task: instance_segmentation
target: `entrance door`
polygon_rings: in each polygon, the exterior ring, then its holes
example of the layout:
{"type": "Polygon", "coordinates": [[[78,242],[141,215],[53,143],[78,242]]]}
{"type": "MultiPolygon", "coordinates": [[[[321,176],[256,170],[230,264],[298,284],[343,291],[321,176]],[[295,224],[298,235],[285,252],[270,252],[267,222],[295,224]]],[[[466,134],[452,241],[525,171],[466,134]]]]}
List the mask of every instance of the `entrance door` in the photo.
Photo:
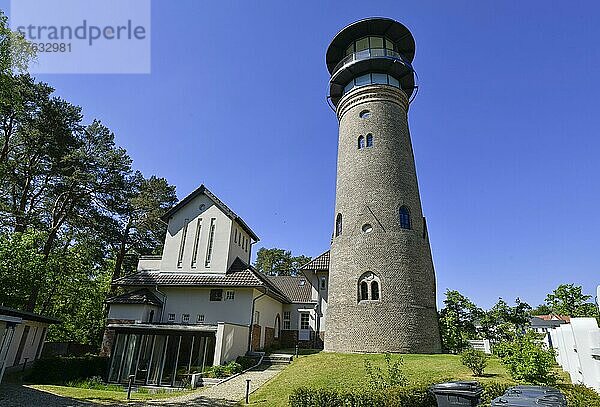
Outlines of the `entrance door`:
{"type": "Polygon", "coordinates": [[[310,340],[310,313],[308,312],[300,312],[299,317],[299,323],[298,340],[302,341],[306,341],[310,340]]]}

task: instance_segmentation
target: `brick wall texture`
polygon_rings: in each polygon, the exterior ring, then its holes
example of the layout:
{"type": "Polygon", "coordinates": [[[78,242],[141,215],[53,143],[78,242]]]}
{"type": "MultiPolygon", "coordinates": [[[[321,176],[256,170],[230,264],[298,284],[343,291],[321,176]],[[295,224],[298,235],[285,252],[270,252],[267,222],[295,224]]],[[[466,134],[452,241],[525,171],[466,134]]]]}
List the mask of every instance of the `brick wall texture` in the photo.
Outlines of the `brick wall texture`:
{"type": "Polygon", "coordinates": [[[325,350],[339,352],[374,352],[437,353],[441,351],[435,298],[436,286],[431,252],[422,211],[407,117],[408,101],[402,90],[386,85],[371,85],[355,89],[343,97],[338,106],[339,136],[335,215],[342,213],[342,235],[332,238],[328,311],[326,324],[325,350]],[[358,281],[365,272],[373,272],[381,280],[380,301],[358,301],[358,281]],[[410,207],[412,229],[401,229],[398,210],[402,205],[410,207]],[[358,149],[358,136],[373,135],[373,147],[358,149]],[[373,226],[371,233],[364,233],[361,228],[366,224],[373,226]],[[360,118],[358,114],[369,109],[369,118],[360,118]]]}

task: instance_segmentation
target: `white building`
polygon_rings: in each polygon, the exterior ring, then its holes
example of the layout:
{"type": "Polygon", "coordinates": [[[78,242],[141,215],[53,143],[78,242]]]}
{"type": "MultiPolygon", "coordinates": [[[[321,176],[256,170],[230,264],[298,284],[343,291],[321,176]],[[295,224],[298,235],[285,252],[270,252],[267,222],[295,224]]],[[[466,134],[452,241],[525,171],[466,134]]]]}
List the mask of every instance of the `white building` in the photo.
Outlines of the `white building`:
{"type": "Polygon", "coordinates": [[[168,225],[163,254],[159,256],[145,256],[140,259],[137,272],[114,281],[114,285],[125,289],[125,294],[108,299],[109,309],[107,328],[103,345],[103,353],[112,355],[108,378],[112,382],[124,382],[133,374],[137,383],[170,386],[180,385],[188,374],[202,371],[206,366],[223,364],[249,352],[277,346],[290,347],[295,345],[316,347],[322,344],[327,298],[329,251],[304,266],[300,276],[268,277],[254,270],[250,264],[251,248],[259,239],[246,223],[206,188],[202,185],[165,214],[163,219],[168,225]]]}
{"type": "Polygon", "coordinates": [[[7,368],[16,367],[20,368],[25,364],[37,360],[41,355],[49,324],[60,323],[58,320],[41,315],[0,306],[0,383],[7,368]]]}

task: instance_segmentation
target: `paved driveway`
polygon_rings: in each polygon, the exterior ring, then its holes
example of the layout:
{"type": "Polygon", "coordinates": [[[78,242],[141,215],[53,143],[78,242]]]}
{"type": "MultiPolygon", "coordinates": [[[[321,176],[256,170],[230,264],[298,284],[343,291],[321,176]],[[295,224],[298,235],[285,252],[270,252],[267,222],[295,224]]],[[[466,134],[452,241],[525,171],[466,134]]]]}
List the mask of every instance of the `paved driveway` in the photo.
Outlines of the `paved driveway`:
{"type": "Polygon", "coordinates": [[[27,386],[15,384],[2,384],[0,387],[0,406],[5,407],[21,407],[25,406],[38,407],[83,407],[98,406],[98,404],[79,401],[45,392],[34,389],[27,386]]]}

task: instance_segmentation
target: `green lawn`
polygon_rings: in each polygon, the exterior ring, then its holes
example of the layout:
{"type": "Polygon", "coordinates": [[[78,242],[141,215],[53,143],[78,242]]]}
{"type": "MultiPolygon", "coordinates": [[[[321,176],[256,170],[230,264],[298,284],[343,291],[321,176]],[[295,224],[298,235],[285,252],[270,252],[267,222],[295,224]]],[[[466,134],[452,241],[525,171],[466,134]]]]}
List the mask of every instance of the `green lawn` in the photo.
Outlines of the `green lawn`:
{"type": "MultiPolygon", "coordinates": [[[[127,391],[98,390],[64,386],[50,385],[30,385],[31,388],[44,391],[64,397],[92,402],[101,403],[112,404],[116,402],[123,402],[127,401],[127,391]]],[[[173,397],[188,393],[183,391],[176,391],[172,392],[166,392],[154,394],[131,392],[131,400],[136,401],[140,401],[161,399],[173,397]]]]}
{"type": "MultiPolygon", "coordinates": [[[[364,365],[365,360],[369,360],[375,366],[384,367],[384,355],[378,354],[367,355],[359,354],[339,354],[322,352],[316,354],[298,357],[291,365],[253,394],[251,400],[253,404],[267,406],[287,406],[287,400],[292,391],[300,386],[319,387],[350,390],[359,389],[367,385],[367,381],[364,365]]],[[[470,370],[462,365],[459,356],[453,355],[402,355],[404,362],[403,370],[411,383],[431,383],[452,380],[477,380],[481,382],[493,381],[498,382],[512,383],[506,371],[497,358],[491,358],[485,372],[487,376],[479,378],[474,378],[470,370]]]]}

